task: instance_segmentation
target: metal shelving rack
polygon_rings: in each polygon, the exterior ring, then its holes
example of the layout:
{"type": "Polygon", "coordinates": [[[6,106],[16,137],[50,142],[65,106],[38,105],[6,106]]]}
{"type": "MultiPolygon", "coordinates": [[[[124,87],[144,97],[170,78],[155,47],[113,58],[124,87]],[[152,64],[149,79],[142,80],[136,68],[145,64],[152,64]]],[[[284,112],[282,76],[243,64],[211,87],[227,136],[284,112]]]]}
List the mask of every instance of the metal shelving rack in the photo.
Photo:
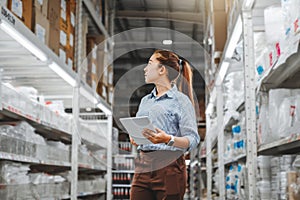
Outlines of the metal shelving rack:
{"type": "MultiPolygon", "coordinates": [[[[107,134],[105,139],[108,141],[101,140],[100,142],[99,140],[95,143],[101,144],[106,146],[107,154],[107,158],[105,170],[106,172],[106,192],[102,192],[106,195],[106,200],[112,200],[112,148],[112,112],[111,108],[103,99],[98,96],[95,91],[90,88],[86,83],[81,81],[80,89],[84,90],[85,97],[92,100],[92,105],[100,107],[107,119],[103,120],[83,120],[90,126],[97,125],[101,125],[106,130],[107,134]]],[[[82,20],[83,12],[87,12],[90,19],[89,27],[90,27],[97,32],[105,36],[104,47],[106,50],[108,46],[112,47],[112,43],[110,37],[109,31],[106,29],[101,20],[97,15],[95,9],[92,4],[91,0],[78,0],[77,3],[77,22],[78,26],[77,27],[77,48],[76,52],[77,56],[77,65],[82,66],[85,58],[81,58],[81,50],[83,47],[81,42],[82,40],[82,33],[81,35],[82,27],[82,20]]],[[[92,119],[96,115],[102,113],[89,113],[92,117],[92,119]]],[[[104,63],[104,67],[107,67],[108,63],[104,63]]],[[[109,53],[113,53],[111,49],[110,49],[109,53]]],[[[111,56],[106,53],[105,56],[111,56]]],[[[83,121],[78,122],[83,124],[83,121]]],[[[104,61],[108,59],[104,59],[103,63],[104,61]]]]}
{"type": "MultiPolygon", "coordinates": [[[[44,137],[61,140],[72,144],[72,148],[70,151],[71,159],[68,161],[43,160],[22,155],[5,152],[0,153],[1,159],[16,161],[27,163],[43,165],[49,168],[53,167],[62,167],[71,170],[72,175],[71,186],[71,193],[60,198],[68,198],[75,199],[79,196],[94,194],[89,192],[78,194],[77,188],[78,184],[78,172],[83,170],[102,171],[106,171],[107,175],[107,192],[103,189],[99,190],[99,193],[106,194],[107,199],[112,199],[111,192],[111,168],[112,164],[111,155],[111,149],[112,121],[112,116],[111,107],[88,86],[84,81],[80,80],[79,75],[66,66],[50,49],[40,42],[32,32],[5,7],[0,5],[1,12],[0,17],[0,43],[1,61],[0,59],[1,73],[0,80],[8,81],[14,86],[31,86],[35,88],[48,99],[58,99],[62,100],[66,106],[72,108],[73,118],[72,123],[72,129],[69,131],[61,130],[54,125],[52,125],[21,110],[12,106],[8,106],[1,97],[0,115],[1,119],[14,120],[25,120],[41,132],[44,137]],[[104,113],[106,120],[101,120],[92,121],[92,123],[98,123],[106,132],[106,146],[101,146],[103,142],[94,142],[94,138],[102,139],[97,133],[91,134],[87,137],[82,136],[78,133],[80,121],[79,117],[80,113],[80,103],[83,97],[87,102],[100,108],[104,113]],[[81,137],[83,142],[88,144],[88,146],[106,149],[107,155],[107,162],[101,164],[79,163],[78,158],[78,147],[81,137]]],[[[75,44],[75,62],[77,66],[81,66],[81,34],[77,34],[81,31],[81,19],[83,3],[79,0],[77,6],[75,44]]],[[[108,38],[109,36],[101,22],[95,18],[93,10],[89,10],[100,29],[108,38]]],[[[85,5],[91,5],[90,1],[84,0],[85,5]]],[[[1,83],[0,95],[3,95],[1,83]]]]}
{"type": "MultiPolygon", "coordinates": [[[[222,149],[224,149],[223,142],[224,128],[235,122],[231,116],[223,116],[222,90],[220,90],[223,80],[227,73],[227,68],[223,68],[222,63],[229,60],[223,56],[221,60],[219,72],[223,71],[222,75],[219,79],[215,78],[216,82],[209,95],[209,101],[206,112],[207,118],[206,151],[207,189],[207,199],[212,199],[212,178],[214,169],[219,169],[219,184],[224,186],[224,167],[242,160],[246,160],[246,186],[246,199],[253,200],[256,198],[257,189],[256,186],[256,178],[257,164],[256,160],[258,155],[276,155],[289,154],[299,152],[300,146],[300,133],[294,133],[287,137],[271,143],[259,145],[257,144],[256,109],[256,101],[260,91],[267,92],[271,89],[278,88],[300,88],[299,78],[300,66],[299,46],[300,36],[298,32],[294,39],[295,41],[293,49],[299,49],[290,55],[281,55],[273,66],[265,72],[264,76],[257,82],[255,78],[254,41],[254,33],[257,31],[265,31],[261,23],[263,20],[263,9],[276,3],[280,5],[280,1],[273,0],[271,1],[266,1],[245,0],[242,5],[241,12],[242,25],[243,29],[242,35],[244,48],[244,65],[245,101],[241,105],[237,105],[237,112],[245,110],[247,142],[246,147],[246,155],[239,155],[234,159],[224,162],[222,149]],[[214,142],[217,139],[218,149],[218,163],[214,165],[212,163],[211,150],[216,148],[214,142]],[[218,125],[217,131],[219,133],[213,138],[211,132],[213,127],[211,125],[212,116],[216,116],[216,121],[218,125]]],[[[225,199],[224,191],[225,187],[219,189],[219,199],[225,199]]],[[[227,53],[228,41],[223,54],[224,56],[227,53]]],[[[228,70],[231,68],[229,64],[228,70]]]]}

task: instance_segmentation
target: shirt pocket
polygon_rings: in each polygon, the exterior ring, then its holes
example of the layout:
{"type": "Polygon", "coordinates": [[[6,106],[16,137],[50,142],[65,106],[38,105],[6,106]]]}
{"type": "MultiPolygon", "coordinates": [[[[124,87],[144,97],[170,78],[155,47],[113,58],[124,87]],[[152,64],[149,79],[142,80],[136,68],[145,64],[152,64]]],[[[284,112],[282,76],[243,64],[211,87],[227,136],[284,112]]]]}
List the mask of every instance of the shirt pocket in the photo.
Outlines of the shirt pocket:
{"type": "Polygon", "coordinates": [[[170,134],[176,135],[178,128],[178,121],[175,113],[171,111],[166,111],[165,116],[166,122],[165,126],[167,130],[167,133],[170,134]]]}

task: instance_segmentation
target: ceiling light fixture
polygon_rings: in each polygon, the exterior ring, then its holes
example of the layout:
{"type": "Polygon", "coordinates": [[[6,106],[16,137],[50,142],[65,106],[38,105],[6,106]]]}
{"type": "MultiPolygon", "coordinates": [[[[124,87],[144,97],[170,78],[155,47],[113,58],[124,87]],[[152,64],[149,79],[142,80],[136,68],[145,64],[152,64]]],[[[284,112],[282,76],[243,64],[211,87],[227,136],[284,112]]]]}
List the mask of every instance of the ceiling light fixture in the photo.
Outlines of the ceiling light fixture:
{"type": "Polygon", "coordinates": [[[170,45],[174,42],[171,40],[164,40],[161,42],[165,45],[170,45]]]}
{"type": "Polygon", "coordinates": [[[76,85],[76,80],[64,70],[55,62],[51,62],[53,63],[49,64],[49,68],[50,68],[58,75],[72,86],[75,87],[76,85]]]}
{"type": "Polygon", "coordinates": [[[0,21],[0,26],[3,31],[4,31],[19,43],[25,48],[28,50],[39,59],[44,62],[47,61],[47,56],[36,46],[21,34],[14,28],[5,21],[3,20],[0,21]]]}

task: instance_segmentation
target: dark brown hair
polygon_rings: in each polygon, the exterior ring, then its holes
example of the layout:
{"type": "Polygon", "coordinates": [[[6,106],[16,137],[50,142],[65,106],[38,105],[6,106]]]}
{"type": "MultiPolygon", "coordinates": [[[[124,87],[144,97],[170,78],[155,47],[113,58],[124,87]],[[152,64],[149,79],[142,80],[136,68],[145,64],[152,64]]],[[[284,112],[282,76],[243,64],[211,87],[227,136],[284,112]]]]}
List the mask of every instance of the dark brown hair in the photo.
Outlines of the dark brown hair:
{"type": "Polygon", "coordinates": [[[192,75],[193,75],[191,67],[187,61],[185,59],[181,58],[173,52],[172,51],[164,50],[157,50],[153,53],[157,55],[156,59],[163,65],[168,68],[168,74],[170,81],[176,81],[180,74],[182,77],[179,82],[178,85],[179,90],[188,96],[193,104],[194,105],[193,91],[192,86],[192,75]]]}

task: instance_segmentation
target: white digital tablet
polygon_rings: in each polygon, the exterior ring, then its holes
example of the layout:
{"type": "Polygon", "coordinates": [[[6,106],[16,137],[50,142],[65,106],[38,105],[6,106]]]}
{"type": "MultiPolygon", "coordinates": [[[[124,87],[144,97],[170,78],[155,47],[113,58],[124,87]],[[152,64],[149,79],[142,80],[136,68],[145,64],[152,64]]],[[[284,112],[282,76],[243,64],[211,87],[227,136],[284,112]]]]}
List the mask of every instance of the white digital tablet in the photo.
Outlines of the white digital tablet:
{"type": "Polygon", "coordinates": [[[152,142],[143,136],[142,132],[144,128],[147,128],[154,131],[155,133],[155,128],[151,122],[149,118],[144,116],[145,117],[136,117],[120,118],[120,121],[129,134],[134,140],[138,145],[145,144],[152,144],[152,142]]]}

